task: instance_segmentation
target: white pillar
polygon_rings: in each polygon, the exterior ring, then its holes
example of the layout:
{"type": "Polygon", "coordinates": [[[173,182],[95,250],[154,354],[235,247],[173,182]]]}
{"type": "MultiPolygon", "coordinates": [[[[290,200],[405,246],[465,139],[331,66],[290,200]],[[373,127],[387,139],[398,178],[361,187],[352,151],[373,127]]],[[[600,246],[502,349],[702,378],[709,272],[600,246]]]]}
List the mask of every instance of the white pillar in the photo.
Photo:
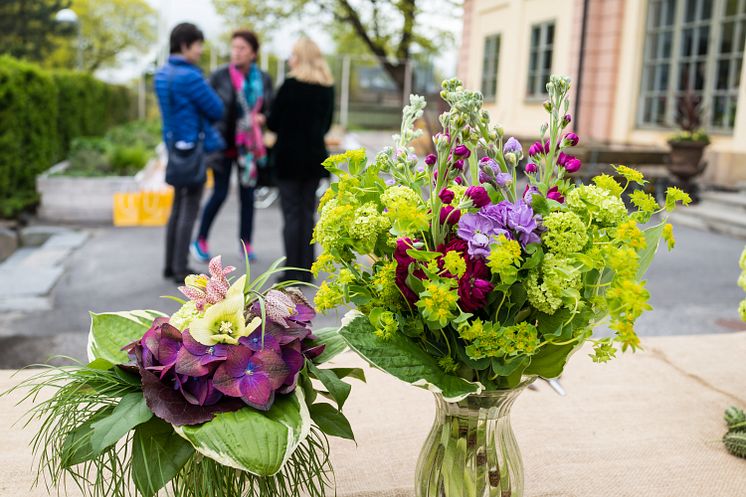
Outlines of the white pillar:
{"type": "Polygon", "coordinates": [[[344,55],[342,61],[342,73],[340,85],[340,124],[343,128],[347,127],[349,119],[349,101],[350,71],[351,60],[349,55],[344,55]]]}

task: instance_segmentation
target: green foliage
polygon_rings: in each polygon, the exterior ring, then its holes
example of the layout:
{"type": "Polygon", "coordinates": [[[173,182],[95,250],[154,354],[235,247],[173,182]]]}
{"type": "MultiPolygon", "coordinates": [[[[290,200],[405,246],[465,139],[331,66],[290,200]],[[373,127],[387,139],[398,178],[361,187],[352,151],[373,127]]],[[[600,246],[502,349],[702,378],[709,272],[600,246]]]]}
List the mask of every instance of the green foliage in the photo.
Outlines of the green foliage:
{"type": "Polygon", "coordinates": [[[742,409],[732,406],[725,410],[724,419],[727,425],[728,429],[727,433],[723,436],[723,442],[727,450],[732,454],[738,457],[746,459],[746,413],[742,409]]]}
{"type": "Polygon", "coordinates": [[[32,206],[38,201],[35,185],[36,176],[67,155],[72,138],[82,135],[102,135],[111,126],[130,119],[132,109],[129,91],[125,88],[106,84],[90,76],[77,73],[45,71],[34,65],[5,56],[0,56],[0,149],[4,150],[0,158],[0,217],[11,217],[32,206]]]}
{"type": "Polygon", "coordinates": [[[152,497],[170,481],[174,478],[195,453],[194,449],[190,443],[175,433],[171,425],[155,417],[146,423],[139,425],[135,430],[132,442],[133,446],[132,463],[132,476],[135,486],[143,497],[152,497]]]}
{"type": "Polygon", "coordinates": [[[91,313],[91,324],[88,345],[88,354],[91,359],[102,359],[117,364],[128,363],[128,354],[120,349],[124,346],[140,338],[149,328],[153,320],[163,314],[156,311],[133,311],[129,312],[91,313]]]}
{"type": "Polygon", "coordinates": [[[71,7],[71,0],[3,0],[0,4],[0,53],[7,54],[28,60],[41,61],[54,47],[54,41],[56,37],[64,35],[70,36],[74,30],[56,21],[55,16],[60,10],[71,7]]]}

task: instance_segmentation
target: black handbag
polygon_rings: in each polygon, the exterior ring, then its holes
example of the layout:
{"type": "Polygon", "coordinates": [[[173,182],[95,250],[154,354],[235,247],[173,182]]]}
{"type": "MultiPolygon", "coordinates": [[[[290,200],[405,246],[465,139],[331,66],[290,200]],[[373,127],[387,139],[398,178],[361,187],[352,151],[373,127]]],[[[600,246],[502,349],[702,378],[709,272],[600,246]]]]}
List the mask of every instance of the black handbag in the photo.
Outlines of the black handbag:
{"type": "MultiPolygon", "coordinates": [[[[166,143],[168,155],[165,178],[166,183],[177,188],[184,187],[192,187],[203,184],[206,180],[206,158],[204,150],[204,133],[202,129],[203,119],[199,116],[199,132],[197,141],[192,148],[182,149],[176,147],[172,131],[168,132],[166,143]]],[[[168,86],[169,96],[169,113],[173,121],[175,115],[171,75],[168,86]]]]}

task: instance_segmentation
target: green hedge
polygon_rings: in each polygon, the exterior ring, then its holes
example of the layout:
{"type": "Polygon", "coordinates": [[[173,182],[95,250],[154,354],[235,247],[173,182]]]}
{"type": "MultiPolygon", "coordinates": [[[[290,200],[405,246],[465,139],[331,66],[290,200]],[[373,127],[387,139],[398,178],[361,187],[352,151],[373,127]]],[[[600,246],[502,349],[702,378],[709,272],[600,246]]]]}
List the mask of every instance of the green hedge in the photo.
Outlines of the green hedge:
{"type": "Polygon", "coordinates": [[[0,217],[11,217],[36,203],[38,198],[35,188],[35,177],[66,156],[73,138],[80,136],[98,136],[104,134],[110,126],[130,120],[134,115],[131,94],[126,88],[101,82],[89,75],[67,71],[45,71],[34,65],[5,56],[0,56],[0,217]]]}

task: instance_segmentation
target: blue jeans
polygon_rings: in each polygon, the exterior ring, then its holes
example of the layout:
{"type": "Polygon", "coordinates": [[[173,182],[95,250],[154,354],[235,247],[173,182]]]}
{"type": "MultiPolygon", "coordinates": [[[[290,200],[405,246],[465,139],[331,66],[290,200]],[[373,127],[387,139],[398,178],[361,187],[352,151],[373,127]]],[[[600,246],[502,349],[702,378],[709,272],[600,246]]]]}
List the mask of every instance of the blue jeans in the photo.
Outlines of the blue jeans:
{"type": "MultiPolygon", "coordinates": [[[[212,225],[217,214],[227,197],[229,189],[231,173],[236,163],[235,159],[223,157],[216,165],[212,167],[214,176],[214,187],[211,195],[204,208],[198,234],[199,238],[207,239],[212,225]]],[[[240,239],[250,244],[252,240],[254,211],[254,188],[240,186],[240,224],[239,235],[240,239]]]]}

